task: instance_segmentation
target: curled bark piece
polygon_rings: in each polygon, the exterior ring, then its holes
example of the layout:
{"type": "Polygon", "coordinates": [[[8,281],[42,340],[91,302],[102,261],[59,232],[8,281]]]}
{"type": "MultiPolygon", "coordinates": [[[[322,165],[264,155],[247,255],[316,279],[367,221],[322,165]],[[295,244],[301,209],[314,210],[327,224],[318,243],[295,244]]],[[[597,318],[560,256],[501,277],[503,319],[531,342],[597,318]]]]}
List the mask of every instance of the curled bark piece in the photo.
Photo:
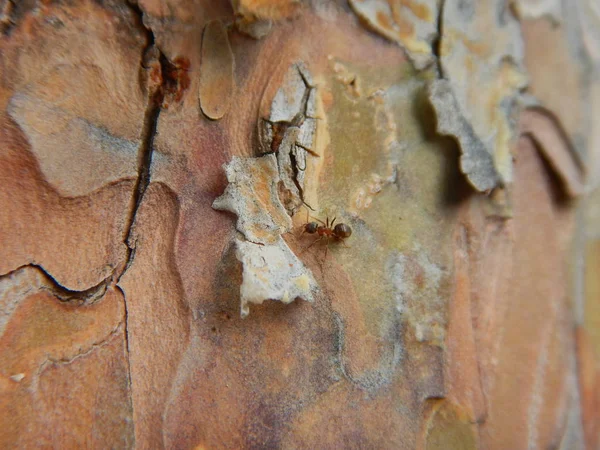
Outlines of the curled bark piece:
{"type": "Polygon", "coordinates": [[[231,2],[236,14],[243,17],[250,18],[254,18],[260,20],[279,20],[292,17],[299,11],[302,6],[302,2],[298,0],[259,1],[255,0],[232,0],[231,2]]]}
{"type": "Polygon", "coordinates": [[[235,25],[240,32],[257,40],[261,39],[269,34],[273,26],[273,22],[269,20],[257,20],[253,18],[248,19],[243,17],[236,18],[235,25]]]}
{"type": "Polygon", "coordinates": [[[202,40],[202,56],[200,70],[199,97],[200,105],[203,112],[209,119],[216,120],[222,118],[228,110],[234,87],[234,60],[226,29],[220,20],[210,21],[205,27],[202,40]]]}
{"type": "Polygon", "coordinates": [[[354,11],[368,26],[381,35],[403,47],[416,68],[420,70],[432,64],[435,58],[432,49],[433,43],[437,34],[438,0],[350,0],[349,4],[354,11]]]}
{"type": "MultiPolygon", "coordinates": [[[[452,92],[454,111],[437,112],[438,116],[448,113],[462,116],[468,124],[473,136],[492,158],[496,176],[491,178],[493,171],[489,169],[488,159],[481,151],[477,151],[477,160],[469,156],[463,158],[463,166],[472,184],[479,190],[487,190],[493,181],[492,187],[512,182],[512,150],[516,132],[512,118],[522,89],[528,84],[524,68],[524,48],[519,24],[504,0],[491,0],[484,2],[465,0],[460,2],[445,2],[440,22],[443,32],[440,37],[439,66],[442,77],[446,80],[443,88],[452,92]]],[[[473,148],[463,149],[463,155],[474,155],[473,148]]]]}
{"type": "Polygon", "coordinates": [[[301,1],[297,0],[262,1],[250,0],[231,0],[232,6],[236,14],[236,20],[235,25],[239,31],[255,39],[260,39],[266,36],[271,30],[274,22],[295,16],[299,12],[302,7],[301,1]]]}
{"type": "Polygon", "coordinates": [[[493,158],[475,132],[468,120],[462,115],[449,82],[445,80],[435,80],[429,87],[429,98],[436,112],[437,118],[437,132],[441,134],[455,137],[458,142],[461,152],[460,164],[461,170],[466,176],[471,185],[479,191],[487,191],[495,187],[499,178],[495,168],[493,158]]]}
{"type": "Polygon", "coordinates": [[[562,182],[566,193],[573,198],[585,192],[585,172],[582,164],[572,147],[567,136],[556,119],[551,113],[539,107],[532,107],[522,112],[519,119],[520,134],[530,137],[535,143],[562,182]]]}
{"type": "Polygon", "coordinates": [[[543,17],[548,17],[557,23],[561,23],[562,13],[562,4],[561,0],[519,0],[514,3],[514,7],[520,18],[527,19],[535,19],[543,17]]]}

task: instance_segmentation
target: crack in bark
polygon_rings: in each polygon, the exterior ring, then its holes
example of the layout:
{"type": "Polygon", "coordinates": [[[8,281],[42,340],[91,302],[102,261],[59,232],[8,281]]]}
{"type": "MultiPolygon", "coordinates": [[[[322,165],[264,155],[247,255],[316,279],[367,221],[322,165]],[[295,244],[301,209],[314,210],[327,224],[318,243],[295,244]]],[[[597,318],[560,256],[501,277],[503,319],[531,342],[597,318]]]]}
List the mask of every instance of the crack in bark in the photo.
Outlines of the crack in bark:
{"type": "MultiPolygon", "coordinates": [[[[61,284],[40,265],[32,263],[24,265],[4,274],[0,274],[0,282],[5,278],[10,278],[24,275],[26,271],[33,270],[39,272],[45,283],[38,286],[38,290],[46,291],[63,302],[74,302],[78,301],[81,304],[91,304],[103,297],[108,287],[112,282],[114,274],[112,274],[96,285],[81,291],[73,290],[66,287],[61,284]]],[[[25,291],[26,294],[30,293],[34,287],[25,291]]]]}
{"type": "MultiPolygon", "coordinates": [[[[292,168],[292,180],[297,188],[299,197],[301,201],[305,204],[304,197],[303,189],[298,178],[300,169],[299,170],[299,165],[293,150],[291,150],[289,155],[290,157],[290,161],[292,168]]],[[[305,162],[305,168],[301,170],[303,170],[307,167],[305,162]]]]}
{"type": "Polygon", "coordinates": [[[10,36],[12,32],[25,15],[37,8],[36,0],[6,0],[2,1],[0,0],[0,32],[5,36],[10,36]]]}
{"type": "Polygon", "coordinates": [[[150,181],[150,172],[154,141],[157,130],[158,120],[164,98],[164,89],[165,81],[163,77],[166,58],[155,45],[155,39],[152,30],[145,25],[143,19],[144,13],[138,4],[131,1],[127,3],[139,21],[137,25],[145,31],[147,38],[147,44],[142,53],[142,60],[147,56],[158,58],[161,70],[161,83],[153,87],[149,86],[147,102],[141,133],[141,143],[138,156],[138,175],[134,189],[132,210],[126,228],[125,244],[129,248],[126,265],[119,277],[120,278],[129,266],[134,255],[135,243],[131,243],[133,225],[144,195],[150,181]]]}
{"type": "MultiPolygon", "coordinates": [[[[169,83],[169,76],[172,72],[172,65],[165,56],[155,44],[155,38],[153,30],[144,24],[144,12],[136,1],[129,0],[127,4],[137,19],[137,26],[145,32],[148,41],[142,52],[142,63],[139,70],[147,69],[144,64],[146,58],[152,58],[154,66],[146,81],[147,96],[148,100],[141,132],[141,142],[139,153],[138,177],[136,181],[132,202],[133,203],[126,229],[124,242],[127,247],[127,256],[125,264],[117,278],[116,287],[123,294],[124,308],[124,335],[126,347],[129,388],[129,401],[133,417],[134,417],[133,384],[130,356],[129,317],[129,311],[127,297],[123,288],[118,283],[131,265],[135,257],[136,251],[136,243],[132,234],[137,215],[147,189],[150,183],[152,158],[159,117],[162,109],[169,83]]],[[[135,426],[134,424],[133,442],[135,448],[135,426]]]]}
{"type": "Polygon", "coordinates": [[[3,332],[13,314],[19,306],[23,299],[38,292],[46,292],[61,302],[78,306],[91,305],[104,297],[108,288],[112,283],[114,278],[114,272],[109,276],[96,285],[81,291],[72,290],[62,285],[41,266],[36,264],[26,264],[0,276],[0,336],[3,332]]]}
{"type": "MultiPolygon", "coordinates": [[[[295,67],[299,74],[305,87],[301,102],[300,110],[295,114],[291,121],[286,120],[274,122],[268,119],[261,120],[271,127],[272,137],[270,143],[262,143],[262,147],[270,150],[263,153],[262,155],[272,153],[277,154],[282,150],[281,145],[288,130],[293,127],[300,129],[308,116],[308,105],[311,94],[315,88],[306,77],[302,70],[298,67],[295,67]]],[[[296,141],[290,147],[289,152],[289,156],[292,173],[291,180],[298,191],[299,201],[310,209],[314,211],[312,207],[305,202],[304,195],[304,190],[299,179],[299,172],[306,170],[306,163],[304,168],[300,169],[295,153],[293,148],[298,147],[316,157],[320,156],[313,151],[300,144],[296,141]]],[[[286,209],[292,216],[295,208],[290,212],[286,204],[286,209]]],[[[278,157],[277,164],[280,164],[278,157]]],[[[284,172],[279,168],[280,173],[284,172]]]]}
{"type": "MultiPolygon", "coordinates": [[[[133,233],[137,215],[147,189],[150,183],[152,158],[159,117],[165,101],[165,95],[174,90],[175,85],[179,91],[185,88],[178,79],[181,66],[186,66],[181,62],[171,63],[155,44],[154,31],[143,22],[145,14],[136,0],[126,0],[125,7],[129,8],[132,26],[142,30],[146,37],[146,44],[142,51],[140,72],[147,71],[146,85],[140,80],[147,93],[147,102],[140,137],[141,143],[138,150],[138,171],[123,234],[123,241],[126,246],[125,261],[114,268],[109,276],[96,285],[80,291],[69,289],[61,284],[41,266],[37,264],[30,264],[19,267],[5,274],[0,274],[0,283],[6,277],[24,276],[31,277],[27,272],[34,270],[32,281],[37,282],[37,286],[26,286],[21,290],[23,295],[27,295],[35,289],[47,291],[62,302],[77,302],[82,305],[94,303],[103,297],[110,286],[119,290],[123,296],[124,312],[123,318],[116,327],[101,341],[93,343],[91,347],[71,358],[55,359],[49,357],[39,365],[35,375],[39,377],[49,364],[68,364],[91,353],[97,348],[104,346],[120,331],[124,334],[129,390],[129,401],[133,416],[132,378],[130,357],[129,322],[128,302],[124,291],[118,284],[133,262],[136,252],[136,244],[133,233]],[[145,67],[146,57],[153,63],[152,67],[145,67]]],[[[8,35],[26,12],[36,6],[35,0],[26,0],[21,3],[10,0],[0,1],[0,34],[8,35]]],[[[135,447],[135,431],[133,438],[135,447]]]]}
{"type": "Polygon", "coordinates": [[[437,36],[432,43],[432,52],[435,57],[436,65],[438,72],[438,78],[445,78],[444,71],[442,66],[441,57],[441,51],[443,31],[443,17],[445,2],[445,0],[440,0],[438,11],[437,22],[437,36]]]}
{"type": "Polygon", "coordinates": [[[79,359],[89,355],[97,349],[108,345],[111,340],[115,336],[121,331],[125,321],[122,319],[112,331],[102,339],[100,341],[92,343],[89,348],[69,358],[53,358],[49,356],[40,364],[35,374],[35,378],[39,380],[40,377],[49,365],[53,364],[60,365],[68,365],[79,359]]]}
{"type": "Polygon", "coordinates": [[[154,139],[156,134],[158,121],[164,96],[162,89],[158,89],[149,96],[147,108],[145,112],[143,126],[141,135],[142,141],[139,151],[139,156],[138,177],[135,185],[133,197],[133,206],[126,229],[127,231],[125,242],[129,250],[126,265],[121,276],[128,268],[135,254],[135,241],[132,242],[132,236],[133,226],[140,206],[147,188],[150,182],[150,168],[151,168],[154,139]]]}
{"type": "Polygon", "coordinates": [[[302,98],[301,103],[301,110],[296,114],[292,120],[290,125],[300,127],[304,122],[307,116],[308,110],[308,101],[313,88],[309,83],[300,69],[297,69],[303,82],[305,86],[305,91],[302,98]]]}
{"type": "MultiPolygon", "coordinates": [[[[291,123],[291,126],[297,126],[299,129],[303,125],[307,117],[308,109],[308,102],[311,93],[314,88],[309,83],[305,76],[300,69],[297,69],[302,79],[305,86],[305,91],[302,98],[302,108],[294,118],[291,123]]],[[[293,151],[293,146],[290,149],[290,159],[292,167],[293,175],[292,179],[298,190],[299,197],[302,203],[308,206],[304,198],[304,191],[298,178],[299,176],[299,166],[293,151]]],[[[297,147],[297,142],[293,144],[297,147]]],[[[305,162],[305,169],[306,167],[306,160],[305,162]]],[[[302,146],[302,148],[306,151],[302,146]]],[[[311,211],[312,207],[310,207],[311,211]]]]}

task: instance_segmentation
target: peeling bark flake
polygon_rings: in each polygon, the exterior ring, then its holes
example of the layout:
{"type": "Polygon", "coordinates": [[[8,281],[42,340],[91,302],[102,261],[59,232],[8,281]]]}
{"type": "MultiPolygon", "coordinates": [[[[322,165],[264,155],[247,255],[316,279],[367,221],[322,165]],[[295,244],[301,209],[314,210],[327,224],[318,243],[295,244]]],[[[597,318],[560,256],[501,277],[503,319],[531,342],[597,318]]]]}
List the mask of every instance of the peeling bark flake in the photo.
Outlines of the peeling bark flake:
{"type": "Polygon", "coordinates": [[[302,7],[302,2],[298,0],[279,0],[275,2],[271,1],[241,0],[232,0],[231,2],[236,16],[236,20],[235,24],[239,31],[255,39],[260,39],[268,34],[271,30],[274,22],[295,16],[299,12],[302,7]]]}
{"type": "Polygon", "coordinates": [[[521,113],[519,123],[521,136],[527,136],[532,139],[561,181],[566,194],[573,198],[586,193],[586,171],[583,163],[574,149],[566,133],[561,127],[557,119],[548,111],[540,107],[530,107],[521,113]]]}
{"type": "Polygon", "coordinates": [[[548,17],[556,23],[560,23],[562,20],[562,0],[518,0],[514,2],[514,6],[520,18],[527,19],[536,19],[544,17],[548,17]]]}
{"type": "Polygon", "coordinates": [[[504,0],[490,0],[484,3],[473,0],[464,0],[460,2],[445,2],[440,23],[441,34],[439,45],[440,71],[443,75],[443,81],[435,80],[431,90],[432,102],[442,126],[450,134],[457,137],[462,151],[461,165],[471,184],[480,191],[512,182],[512,149],[516,133],[513,114],[518,111],[518,99],[527,83],[523,62],[524,48],[519,24],[504,0]],[[493,163],[493,171],[490,162],[490,157],[493,163]]]}
{"type": "Polygon", "coordinates": [[[423,70],[435,61],[432,48],[437,37],[438,0],[349,0],[349,4],[355,13],[372,29],[379,34],[403,47],[416,69],[423,70]]]}
{"type": "Polygon", "coordinates": [[[297,63],[289,69],[285,76],[281,87],[276,93],[271,105],[271,109],[269,119],[272,122],[285,122],[290,123],[295,119],[298,114],[304,113],[304,103],[306,103],[307,90],[310,90],[310,86],[305,83],[304,78],[297,63]]]}
{"type": "Polygon", "coordinates": [[[261,304],[266,300],[276,300],[288,304],[298,297],[310,302],[314,302],[313,291],[317,290],[317,285],[311,273],[289,248],[280,236],[274,245],[261,246],[254,243],[236,240],[237,247],[236,256],[243,266],[243,281],[240,289],[241,311],[241,317],[248,317],[250,303],[261,304]]]}
{"type": "MultiPolygon", "coordinates": [[[[280,180],[277,161],[273,153],[255,158],[243,158],[235,157],[225,168],[229,183],[224,194],[214,201],[213,208],[232,212],[238,216],[236,228],[246,239],[236,239],[236,254],[243,267],[243,281],[240,288],[241,316],[246,317],[249,313],[248,303],[260,304],[266,300],[277,300],[287,304],[299,297],[313,302],[313,292],[318,288],[311,273],[290,249],[280,235],[292,229],[291,219],[285,210],[279,198],[280,180]]],[[[292,142],[297,137],[293,133],[290,138],[292,142]]]]}
{"type": "Polygon", "coordinates": [[[282,83],[270,103],[270,113],[258,121],[259,156],[254,158],[234,158],[225,168],[228,184],[224,194],[214,201],[213,208],[228,211],[237,215],[236,229],[244,236],[245,240],[236,239],[237,257],[243,267],[243,280],[240,291],[242,317],[249,315],[249,303],[259,304],[266,300],[277,300],[287,304],[299,297],[313,302],[313,292],[318,288],[311,273],[288,247],[280,235],[292,229],[291,216],[297,208],[304,203],[303,192],[307,152],[313,153],[312,149],[316,131],[316,90],[310,72],[300,61],[289,68],[282,83]]]}
{"type": "Polygon", "coordinates": [[[275,244],[281,233],[289,231],[291,227],[291,219],[286,212],[278,196],[279,174],[276,159],[272,153],[258,158],[246,158],[234,157],[232,161],[225,166],[226,175],[229,183],[223,195],[217,198],[213,203],[213,209],[228,211],[238,216],[236,227],[239,232],[243,234],[246,240],[262,245],[275,244]]]}
{"type": "Polygon", "coordinates": [[[459,109],[448,80],[436,80],[430,85],[429,98],[436,112],[437,118],[437,133],[455,137],[461,150],[460,165],[461,169],[473,187],[482,192],[493,189],[499,180],[492,156],[478,137],[469,122],[462,114],[458,113],[459,109]]]}

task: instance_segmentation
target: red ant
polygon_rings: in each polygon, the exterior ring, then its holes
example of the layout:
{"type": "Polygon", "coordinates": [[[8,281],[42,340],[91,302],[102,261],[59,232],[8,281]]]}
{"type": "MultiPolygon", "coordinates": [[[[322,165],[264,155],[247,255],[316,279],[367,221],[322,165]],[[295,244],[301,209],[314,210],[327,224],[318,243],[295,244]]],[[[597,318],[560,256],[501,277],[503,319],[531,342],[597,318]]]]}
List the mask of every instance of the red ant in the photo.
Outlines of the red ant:
{"type": "Polygon", "coordinates": [[[314,219],[321,223],[321,225],[316,222],[307,222],[303,227],[303,233],[314,234],[318,234],[319,238],[312,242],[307,249],[324,238],[327,244],[326,249],[325,258],[326,260],[327,255],[329,240],[334,239],[345,245],[344,240],[350,237],[352,233],[352,229],[347,225],[343,223],[339,223],[334,226],[336,220],[335,216],[330,224],[328,216],[325,223],[318,219],[314,219]]]}

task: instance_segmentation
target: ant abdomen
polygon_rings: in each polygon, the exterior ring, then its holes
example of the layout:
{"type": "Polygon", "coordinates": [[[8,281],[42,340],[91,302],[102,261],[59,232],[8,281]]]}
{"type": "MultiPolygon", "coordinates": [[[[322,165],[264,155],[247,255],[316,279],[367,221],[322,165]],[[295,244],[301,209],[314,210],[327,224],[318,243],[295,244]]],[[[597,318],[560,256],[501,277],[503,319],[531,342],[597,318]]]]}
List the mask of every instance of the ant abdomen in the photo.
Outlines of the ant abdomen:
{"type": "Polygon", "coordinates": [[[340,223],[334,226],[333,232],[334,236],[339,239],[344,239],[350,237],[352,233],[351,227],[343,223],[340,223]]]}

